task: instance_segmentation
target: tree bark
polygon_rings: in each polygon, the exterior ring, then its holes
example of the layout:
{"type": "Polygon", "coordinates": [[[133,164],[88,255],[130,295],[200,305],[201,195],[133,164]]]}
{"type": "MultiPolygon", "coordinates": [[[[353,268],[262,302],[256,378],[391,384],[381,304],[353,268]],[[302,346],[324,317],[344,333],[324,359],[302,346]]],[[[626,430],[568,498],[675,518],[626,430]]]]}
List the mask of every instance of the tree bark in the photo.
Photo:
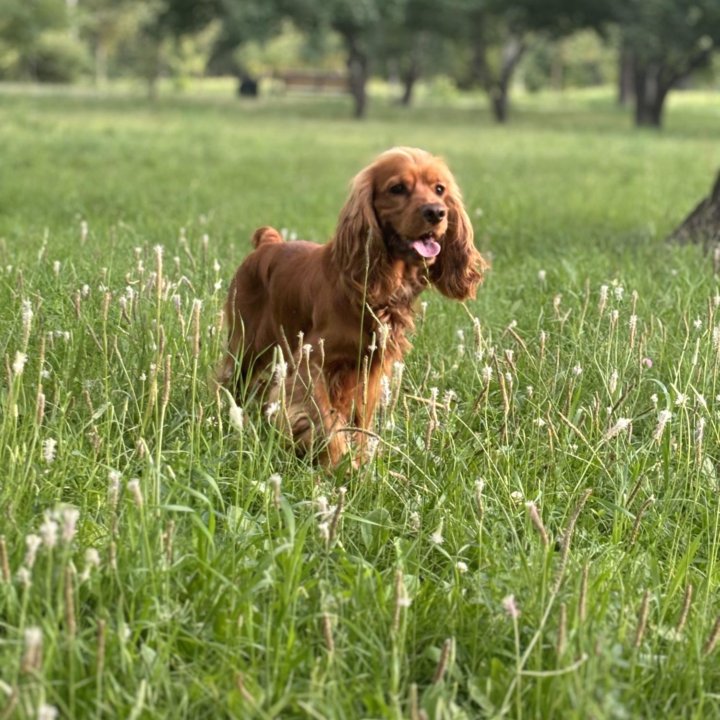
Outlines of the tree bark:
{"type": "Polygon", "coordinates": [[[158,98],[158,88],[161,69],[161,41],[157,38],[151,38],[150,57],[149,55],[146,78],[148,85],[148,99],[154,103],[158,98]]]}
{"type": "Polygon", "coordinates": [[[635,90],[635,124],[639,127],[651,127],[660,128],[662,125],[664,105],[670,87],[663,78],[663,67],[658,65],[636,61],[634,65],[633,79],[635,90]]]}
{"type": "Polygon", "coordinates": [[[642,61],[633,52],[633,79],[635,95],[635,122],[637,126],[646,126],[660,128],[662,124],[665,101],[670,90],[695,70],[703,66],[708,62],[710,55],[710,49],[703,49],[690,57],[684,62],[671,67],[662,61],[642,61]]]}
{"type": "Polygon", "coordinates": [[[367,100],[366,87],[368,75],[368,59],[364,52],[359,49],[357,41],[353,38],[348,38],[348,56],[347,63],[349,78],[349,86],[354,102],[353,116],[357,119],[362,119],[366,116],[367,100]]]}
{"type": "Polygon", "coordinates": [[[419,77],[419,70],[414,60],[410,68],[402,74],[403,94],[400,101],[402,106],[410,106],[412,101],[413,93],[416,82],[419,77]]]}
{"type": "Polygon", "coordinates": [[[97,87],[103,87],[107,82],[107,73],[108,49],[107,43],[101,38],[99,38],[95,46],[94,59],[95,63],[94,82],[97,87]]]}
{"type": "Polygon", "coordinates": [[[494,116],[497,122],[505,123],[508,117],[509,95],[509,89],[515,69],[526,49],[526,45],[521,39],[511,35],[504,43],[502,51],[502,61],[499,78],[494,83],[490,91],[494,116]]]}
{"type": "Polygon", "coordinates": [[[620,106],[626,106],[634,94],[633,65],[632,51],[624,42],[620,50],[618,66],[618,90],[617,101],[620,106]]]}
{"type": "MultiPolygon", "coordinates": [[[[702,200],[689,214],[677,228],[668,236],[667,241],[682,244],[694,243],[702,245],[706,252],[712,248],[716,250],[720,245],[720,172],[718,172],[714,185],[709,195],[702,200]]],[[[716,273],[720,269],[716,267],[716,273]]]]}

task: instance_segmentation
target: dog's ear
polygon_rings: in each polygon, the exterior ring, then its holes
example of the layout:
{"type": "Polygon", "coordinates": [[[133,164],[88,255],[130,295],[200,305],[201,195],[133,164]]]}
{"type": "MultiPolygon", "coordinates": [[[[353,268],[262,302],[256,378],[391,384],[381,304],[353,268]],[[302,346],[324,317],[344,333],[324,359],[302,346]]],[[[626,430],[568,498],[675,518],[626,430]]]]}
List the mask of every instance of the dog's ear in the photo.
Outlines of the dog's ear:
{"type": "Polygon", "coordinates": [[[462,300],[475,297],[477,286],[483,280],[484,271],[488,268],[488,264],[474,246],[474,233],[472,225],[465,209],[457,186],[453,181],[448,189],[447,203],[449,209],[448,216],[448,228],[442,244],[442,249],[429,271],[430,280],[442,294],[453,299],[462,300]]]}
{"type": "Polygon", "coordinates": [[[367,277],[372,273],[372,267],[385,252],[381,229],[378,223],[373,204],[373,167],[370,166],[361,171],[352,181],[350,193],[340,213],[332,246],[333,258],[336,264],[346,277],[362,285],[367,277]]]}

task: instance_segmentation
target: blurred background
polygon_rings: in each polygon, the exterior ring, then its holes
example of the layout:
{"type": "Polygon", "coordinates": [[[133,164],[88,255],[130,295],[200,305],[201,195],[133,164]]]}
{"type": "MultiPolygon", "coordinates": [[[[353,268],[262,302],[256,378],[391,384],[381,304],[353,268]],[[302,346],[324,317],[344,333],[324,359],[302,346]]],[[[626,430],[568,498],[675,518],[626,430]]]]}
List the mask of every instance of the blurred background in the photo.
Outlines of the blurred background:
{"type": "Polygon", "coordinates": [[[202,92],[249,98],[269,98],[291,94],[343,98],[348,113],[362,119],[376,102],[412,107],[426,99],[451,103],[473,98],[500,124],[512,118],[514,101],[549,92],[568,93],[580,90],[621,107],[638,126],[662,126],[668,96],[689,89],[707,91],[698,102],[717,103],[720,75],[717,48],[720,43],[720,2],[713,0],[0,0],[0,79],[7,89],[14,83],[68,84],[109,92],[142,92],[155,99],[161,94],[202,92]]]}

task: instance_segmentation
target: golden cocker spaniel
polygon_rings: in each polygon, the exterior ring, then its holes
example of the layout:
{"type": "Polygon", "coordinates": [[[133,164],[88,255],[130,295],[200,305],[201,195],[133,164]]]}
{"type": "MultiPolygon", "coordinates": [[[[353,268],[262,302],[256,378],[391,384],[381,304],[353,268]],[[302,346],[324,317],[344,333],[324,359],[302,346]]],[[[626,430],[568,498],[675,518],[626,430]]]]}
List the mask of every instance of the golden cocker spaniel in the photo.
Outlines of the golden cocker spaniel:
{"type": "Polygon", "coordinates": [[[410,346],[405,334],[413,328],[413,302],[429,284],[451,299],[472,298],[487,266],[473,244],[473,230],[454,179],[444,161],[422,150],[399,146],[385,152],[355,177],[332,240],[324,245],[301,241],[284,242],[277,230],[265,226],[255,231],[252,241],[255,249],[240,265],[230,285],[225,311],[229,331],[227,351],[218,370],[218,380],[233,392],[252,383],[263,388],[265,401],[280,427],[292,437],[299,453],[316,450],[322,463],[335,465],[354,443],[360,450],[371,427],[383,375],[389,375],[394,362],[401,359],[410,346]]]}

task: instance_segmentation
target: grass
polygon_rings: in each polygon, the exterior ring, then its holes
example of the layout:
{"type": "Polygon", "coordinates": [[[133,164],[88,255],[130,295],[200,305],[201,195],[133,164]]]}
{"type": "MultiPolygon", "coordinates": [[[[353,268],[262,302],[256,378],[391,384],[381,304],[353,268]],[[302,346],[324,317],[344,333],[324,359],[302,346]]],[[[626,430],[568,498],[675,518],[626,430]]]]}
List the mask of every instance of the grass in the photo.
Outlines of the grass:
{"type": "Polygon", "coordinates": [[[493,127],[483,107],[425,100],[414,113],[377,102],[366,124],[348,121],[345,101],[277,98],[252,105],[211,98],[165,98],[155,107],[128,96],[15,93],[4,95],[0,115],[0,354],[4,359],[0,405],[0,717],[36,717],[44,704],[68,718],[328,717],[533,718],[720,717],[718,652],[720,365],[720,288],[710,261],[695,248],[668,247],[662,239],[709,187],[720,160],[717,99],[676,98],[664,133],[636,132],[605,97],[567,97],[565,112],[553,97],[523,99],[510,127],[493,127]],[[462,185],[481,249],[493,255],[493,270],[477,300],[458,306],[429,293],[393,404],[381,413],[381,448],[371,464],[330,474],[291,456],[254,406],[246,406],[242,430],[232,427],[227,399],[213,394],[205,383],[223,345],[218,316],[227,284],[255,226],[269,223],[318,241],[330,235],[350,177],[380,150],[402,142],[444,154],[462,185]]]}

